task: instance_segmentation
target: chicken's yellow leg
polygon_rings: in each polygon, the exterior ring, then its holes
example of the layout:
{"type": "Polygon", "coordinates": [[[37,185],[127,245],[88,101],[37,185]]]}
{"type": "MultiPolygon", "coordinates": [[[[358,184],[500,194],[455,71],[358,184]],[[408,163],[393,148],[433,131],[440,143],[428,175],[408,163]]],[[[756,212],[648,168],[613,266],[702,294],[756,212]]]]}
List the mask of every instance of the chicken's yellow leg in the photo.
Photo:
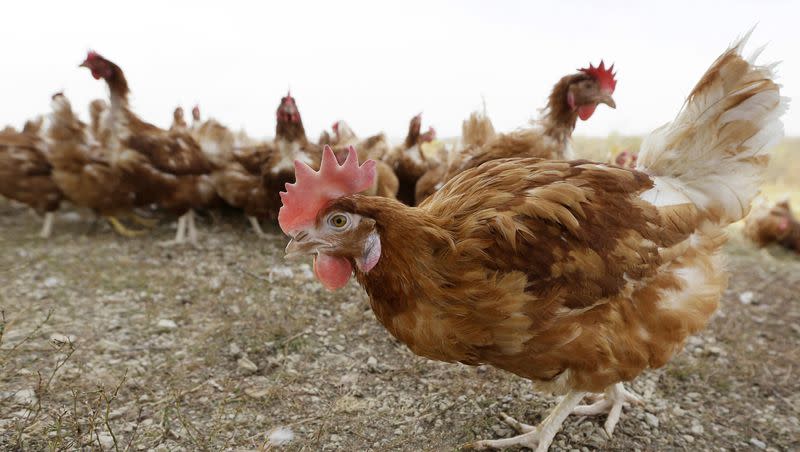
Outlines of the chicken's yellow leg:
{"type": "Polygon", "coordinates": [[[148,231],[140,230],[133,230],[128,228],[123,224],[115,217],[111,216],[106,217],[106,218],[116,232],[123,236],[131,238],[140,236],[146,233],[148,231]]]}

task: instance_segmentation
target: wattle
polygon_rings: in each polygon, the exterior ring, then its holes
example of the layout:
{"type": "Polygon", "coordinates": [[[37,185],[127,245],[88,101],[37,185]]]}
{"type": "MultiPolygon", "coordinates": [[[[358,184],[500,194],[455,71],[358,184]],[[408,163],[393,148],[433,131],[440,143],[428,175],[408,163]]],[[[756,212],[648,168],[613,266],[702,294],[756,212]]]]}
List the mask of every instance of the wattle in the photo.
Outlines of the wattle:
{"type": "Polygon", "coordinates": [[[578,115],[582,121],[586,121],[591,117],[594,112],[596,108],[595,103],[590,105],[585,105],[578,107],[578,115]]]}
{"type": "Polygon", "coordinates": [[[353,270],[352,266],[348,260],[344,258],[331,256],[320,253],[314,257],[314,272],[321,283],[329,290],[336,290],[341,288],[346,285],[352,275],[353,270]]]}

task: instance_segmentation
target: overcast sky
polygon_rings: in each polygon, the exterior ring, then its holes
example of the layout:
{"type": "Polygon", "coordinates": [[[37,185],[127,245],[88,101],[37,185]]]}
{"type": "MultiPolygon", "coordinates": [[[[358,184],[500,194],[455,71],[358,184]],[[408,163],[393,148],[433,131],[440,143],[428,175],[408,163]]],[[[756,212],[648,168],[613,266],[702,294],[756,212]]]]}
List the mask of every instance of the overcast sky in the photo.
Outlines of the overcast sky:
{"type": "MultiPolygon", "coordinates": [[[[0,83],[0,124],[21,124],[26,118],[49,111],[49,95],[62,89],[85,116],[89,100],[107,96],[105,86],[77,67],[91,48],[123,67],[132,89],[132,106],[143,119],[168,126],[174,106],[200,104],[205,113],[257,137],[274,134],[275,107],[290,86],[311,139],[338,119],[346,119],[360,136],[384,130],[392,138],[403,137],[410,117],[422,110],[424,125],[434,124],[441,136],[459,135],[461,121],[485,99],[490,116],[499,130],[512,130],[537,115],[554,83],[562,76],[599,59],[617,64],[616,112],[601,105],[590,121],[579,124],[575,134],[600,136],[615,131],[626,134],[642,134],[671,119],[700,75],[731,41],[758,23],[749,48],[769,44],[760,61],[783,61],[778,71],[787,97],[800,95],[800,2],[784,1],[541,1],[320,1],[244,2],[215,0],[183,2],[49,1],[18,1],[5,5],[0,36],[4,51],[0,83]]],[[[800,109],[794,108],[784,117],[788,134],[800,134],[800,109]]]]}

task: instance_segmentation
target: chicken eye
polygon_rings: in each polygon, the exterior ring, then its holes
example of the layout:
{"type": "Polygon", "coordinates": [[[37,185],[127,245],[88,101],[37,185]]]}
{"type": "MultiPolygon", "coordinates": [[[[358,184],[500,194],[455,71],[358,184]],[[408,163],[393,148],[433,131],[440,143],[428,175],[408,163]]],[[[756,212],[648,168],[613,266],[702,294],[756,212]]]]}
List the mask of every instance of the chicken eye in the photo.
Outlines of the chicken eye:
{"type": "Polygon", "coordinates": [[[341,214],[337,214],[330,217],[329,222],[330,225],[336,228],[342,228],[347,225],[348,221],[348,219],[345,215],[341,214]]]}

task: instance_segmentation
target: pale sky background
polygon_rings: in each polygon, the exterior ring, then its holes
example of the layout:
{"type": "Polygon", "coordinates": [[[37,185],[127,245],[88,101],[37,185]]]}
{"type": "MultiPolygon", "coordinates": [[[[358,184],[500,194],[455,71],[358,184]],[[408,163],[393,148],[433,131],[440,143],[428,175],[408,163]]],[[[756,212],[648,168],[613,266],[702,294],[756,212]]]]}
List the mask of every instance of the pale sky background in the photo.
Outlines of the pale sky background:
{"type": "MultiPolygon", "coordinates": [[[[485,99],[489,114],[498,130],[513,130],[535,117],[558,78],[602,58],[617,65],[616,112],[601,105],[590,121],[577,124],[576,135],[642,134],[672,119],[696,80],[731,41],[757,24],[749,49],[769,44],[760,61],[783,61],[778,70],[787,97],[800,95],[800,2],[794,1],[491,1],[321,1],[241,2],[209,1],[118,2],[114,1],[18,1],[4,6],[0,42],[4,42],[3,69],[0,73],[0,124],[20,125],[29,117],[50,111],[49,96],[62,89],[85,118],[90,99],[108,96],[104,85],[77,67],[91,48],[122,66],[131,85],[133,110],[146,120],[167,127],[174,107],[181,103],[187,111],[198,102],[205,114],[260,138],[274,134],[275,108],[290,86],[312,141],[337,119],[346,119],[361,137],[383,130],[393,139],[404,136],[410,116],[423,111],[423,126],[434,125],[442,137],[460,134],[461,121],[485,99]]],[[[791,108],[785,119],[787,134],[800,135],[800,108],[791,108]]]]}

